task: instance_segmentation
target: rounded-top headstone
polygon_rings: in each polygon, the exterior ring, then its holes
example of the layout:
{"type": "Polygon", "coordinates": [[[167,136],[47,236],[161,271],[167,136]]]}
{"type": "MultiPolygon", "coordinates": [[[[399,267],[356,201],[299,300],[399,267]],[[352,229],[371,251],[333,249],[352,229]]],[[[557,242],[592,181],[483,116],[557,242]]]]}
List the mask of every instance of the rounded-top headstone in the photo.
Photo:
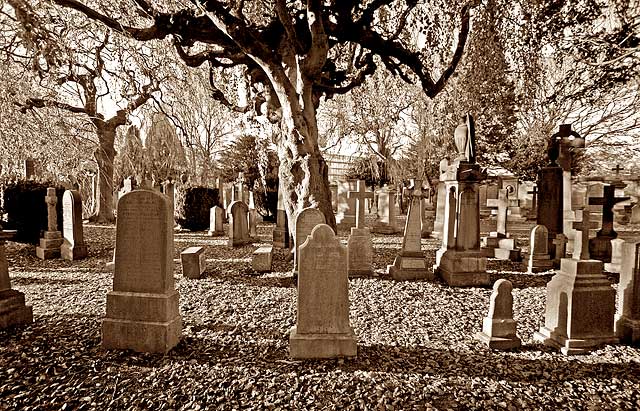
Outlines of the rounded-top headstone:
{"type": "Polygon", "coordinates": [[[531,252],[533,254],[548,254],[548,229],[543,225],[536,225],[531,232],[530,240],[531,252]]]}
{"type": "Polygon", "coordinates": [[[513,307],[512,284],[509,280],[503,279],[499,279],[494,283],[493,290],[490,300],[490,305],[488,317],[496,319],[513,319],[513,307]]]}

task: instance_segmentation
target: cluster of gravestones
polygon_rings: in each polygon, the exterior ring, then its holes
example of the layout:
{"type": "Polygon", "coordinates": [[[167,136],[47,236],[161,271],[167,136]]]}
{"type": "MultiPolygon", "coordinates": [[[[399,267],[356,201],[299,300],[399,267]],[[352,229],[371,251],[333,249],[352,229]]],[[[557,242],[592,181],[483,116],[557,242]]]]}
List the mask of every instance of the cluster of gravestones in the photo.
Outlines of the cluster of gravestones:
{"type": "MultiPolygon", "coordinates": [[[[535,334],[535,338],[568,354],[584,353],[599,345],[624,340],[640,342],[640,243],[622,243],[618,262],[620,266],[619,307],[616,315],[615,292],[603,274],[604,261],[590,257],[592,248],[599,252],[605,247],[593,246],[588,232],[595,227],[589,207],[580,210],[569,226],[574,230],[572,259],[564,256],[568,239],[560,237],[566,224],[562,202],[564,185],[563,169],[556,162],[559,150],[550,151],[551,164],[542,170],[538,183],[537,226],[532,229],[528,271],[535,272],[552,268],[556,260],[560,268],[547,286],[545,325],[535,334]]],[[[107,313],[103,322],[103,347],[165,353],[179,342],[182,325],[178,307],[179,296],[173,282],[173,216],[170,200],[156,191],[143,189],[130,192],[119,198],[113,288],[107,295],[107,313]]],[[[324,214],[315,208],[306,208],[298,213],[293,237],[294,271],[298,277],[297,321],[290,333],[290,353],[293,358],[325,358],[356,355],[357,339],[349,323],[348,277],[372,275],[373,250],[370,231],[364,224],[365,200],[374,197],[359,180],[354,186],[343,186],[337,196],[353,205],[339,206],[337,220],[340,226],[352,228],[346,248],[325,221],[324,214]]],[[[403,193],[409,200],[402,248],[387,271],[395,280],[432,279],[437,274],[450,286],[488,286],[490,277],[486,271],[487,248],[492,248],[492,254],[509,258],[516,248],[506,229],[509,214],[508,189],[498,192],[497,230],[481,241],[480,224],[479,184],[487,174],[475,161],[476,153],[472,117],[468,116],[467,122],[456,129],[455,138],[458,156],[442,162],[436,221],[433,229],[443,239],[432,271],[427,268],[420,241],[425,233],[423,201],[431,195],[418,179],[403,193]],[[442,209],[439,225],[437,214],[442,209]]],[[[520,345],[512,312],[511,283],[499,279],[491,296],[489,313],[477,338],[493,348],[513,348],[520,345]]],[[[212,207],[210,235],[221,235],[224,218],[229,220],[229,246],[245,245],[255,235],[256,218],[251,216],[251,194],[245,197],[243,188],[229,195],[221,186],[226,208],[212,207]]],[[[387,188],[379,191],[376,205],[378,218],[372,227],[375,232],[396,233],[394,191],[387,188]]],[[[204,268],[203,247],[190,247],[181,253],[184,276],[198,279],[204,268]]],[[[277,222],[273,235],[273,247],[287,247],[290,240],[282,198],[279,198],[277,222]]],[[[271,248],[256,249],[252,263],[263,271],[270,270],[271,248]]],[[[25,320],[32,315],[18,294],[13,294],[15,318],[25,320]]],[[[606,208],[613,204],[611,190],[605,190],[604,197],[590,201],[606,208]]],[[[608,225],[610,213],[603,211],[601,232],[610,237],[614,227],[608,225]]],[[[40,248],[51,245],[46,240],[60,240],[51,223],[40,248]]],[[[49,194],[47,200],[50,222],[55,220],[55,202],[49,194]]],[[[10,290],[7,273],[0,283],[2,290],[10,290]]],[[[559,140],[569,131],[560,129],[559,140]]]]}

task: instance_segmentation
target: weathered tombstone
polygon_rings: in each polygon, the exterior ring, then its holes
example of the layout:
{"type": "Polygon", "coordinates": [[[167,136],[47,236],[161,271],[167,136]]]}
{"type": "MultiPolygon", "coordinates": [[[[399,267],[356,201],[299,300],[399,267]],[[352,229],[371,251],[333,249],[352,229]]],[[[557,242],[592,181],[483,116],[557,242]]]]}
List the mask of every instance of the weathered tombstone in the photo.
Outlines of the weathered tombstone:
{"type": "Polygon", "coordinates": [[[530,252],[528,262],[528,267],[527,272],[531,273],[535,273],[549,270],[553,268],[553,263],[548,252],[548,230],[543,225],[537,225],[531,230],[530,241],[530,252]]]}
{"type": "Polygon", "coordinates": [[[224,234],[223,224],[224,212],[222,208],[217,206],[213,206],[215,207],[210,208],[210,227],[208,233],[209,236],[219,236],[224,234]]]}
{"type": "Polygon", "coordinates": [[[263,246],[255,250],[252,255],[252,259],[251,263],[254,270],[260,273],[268,272],[271,271],[272,263],[272,253],[273,251],[271,246],[263,246]]]}
{"type": "Polygon", "coordinates": [[[537,214],[538,194],[538,188],[535,184],[532,189],[529,191],[527,191],[527,194],[531,194],[532,196],[532,205],[529,214],[532,218],[537,218],[537,214]]]}
{"type": "Polygon", "coordinates": [[[434,229],[431,235],[434,238],[442,239],[444,227],[444,221],[445,207],[447,192],[446,184],[444,179],[449,165],[449,158],[445,158],[441,160],[439,167],[439,181],[437,186],[436,207],[436,215],[434,223],[434,229]]]}
{"type": "Polygon", "coordinates": [[[283,191],[281,183],[278,190],[278,197],[276,221],[276,225],[273,231],[273,246],[277,248],[289,248],[289,240],[290,238],[287,215],[284,203],[283,191]]]}
{"type": "Polygon", "coordinates": [[[24,293],[12,289],[9,276],[8,265],[5,248],[6,241],[14,237],[16,233],[15,229],[3,231],[0,226],[0,329],[4,329],[16,325],[29,324],[33,322],[32,306],[25,306],[25,298],[24,293]]]}
{"type": "Polygon", "coordinates": [[[539,191],[538,196],[537,219],[537,224],[545,226],[549,233],[549,238],[548,242],[550,255],[555,261],[555,247],[551,245],[557,234],[563,233],[563,170],[557,163],[559,152],[559,142],[555,133],[550,139],[548,153],[550,163],[547,167],[542,167],[538,173],[537,186],[539,191]]]}
{"type": "Polygon", "coordinates": [[[249,237],[253,238],[257,238],[257,212],[255,206],[254,195],[253,191],[249,191],[248,196],[248,217],[249,237]]]}
{"type": "Polygon", "coordinates": [[[563,354],[568,355],[586,353],[599,345],[618,342],[614,334],[615,292],[609,281],[602,273],[603,261],[589,259],[588,243],[590,224],[590,210],[585,208],[582,214],[583,222],[573,224],[575,229],[579,230],[575,243],[574,258],[562,258],[560,269],[547,285],[546,298],[545,324],[533,337],[549,346],[559,348],[563,354]]]}
{"type": "Polygon", "coordinates": [[[63,240],[61,232],[57,230],[57,214],[56,210],[57,198],[55,188],[49,186],[45,200],[47,205],[48,217],[48,226],[47,231],[44,232],[44,237],[40,241],[40,245],[36,249],[36,253],[37,257],[44,260],[60,257],[60,248],[63,242],[63,240]]]}
{"type": "Polygon", "coordinates": [[[248,207],[243,201],[235,201],[230,204],[228,212],[229,216],[229,224],[228,228],[229,232],[228,234],[229,238],[228,245],[231,247],[241,246],[251,242],[251,238],[249,237],[248,222],[248,207]]]}
{"type": "Polygon", "coordinates": [[[193,279],[199,279],[206,269],[206,261],[203,247],[199,246],[195,246],[187,248],[180,253],[183,276],[193,279]]]}
{"type": "Polygon", "coordinates": [[[555,267],[559,268],[560,266],[561,259],[566,258],[566,245],[568,241],[567,237],[562,233],[558,233],[552,242],[555,248],[555,256],[553,259],[554,268],[555,267]]]}
{"type": "Polygon", "coordinates": [[[297,275],[299,264],[299,248],[306,240],[311,233],[314,227],[319,224],[324,224],[326,220],[324,214],[316,208],[309,207],[300,211],[296,218],[296,222],[294,244],[295,249],[294,252],[294,267],[293,272],[297,275]]]}
{"type": "Polygon", "coordinates": [[[520,347],[521,343],[520,339],[516,334],[517,323],[513,319],[513,305],[512,286],[511,282],[505,279],[499,279],[494,283],[493,290],[490,299],[490,303],[488,315],[483,318],[483,325],[482,332],[474,336],[490,348],[504,350],[512,349],[520,347]]]}
{"type": "Polygon", "coordinates": [[[611,240],[617,238],[617,233],[613,227],[614,220],[613,209],[614,205],[619,202],[628,200],[630,197],[615,197],[615,185],[606,185],[604,188],[604,193],[602,197],[593,197],[589,198],[589,205],[602,205],[602,227],[598,232],[596,237],[590,240],[589,248],[589,252],[592,258],[607,262],[611,262],[611,240]]]}
{"type": "Polygon", "coordinates": [[[451,234],[436,253],[436,263],[433,268],[443,279],[446,283],[452,286],[484,286],[490,283],[489,275],[486,271],[486,258],[480,249],[480,230],[479,197],[478,188],[479,182],[486,178],[486,174],[475,161],[476,156],[474,123],[471,115],[466,115],[466,124],[459,125],[455,131],[455,141],[458,152],[458,159],[449,166],[443,178],[449,193],[445,210],[449,210],[448,221],[445,217],[445,230],[451,234]],[[456,208],[452,208],[451,201],[456,198],[456,208]]]}
{"type": "Polygon", "coordinates": [[[622,247],[622,265],[620,273],[620,279],[618,287],[618,305],[615,328],[617,337],[625,343],[636,344],[640,344],[640,242],[626,242],[622,247]]]}
{"type": "Polygon", "coordinates": [[[423,195],[421,188],[422,180],[415,179],[412,186],[407,191],[410,201],[405,227],[403,241],[401,251],[396,256],[393,265],[387,266],[387,273],[392,276],[394,280],[399,280],[422,279],[433,280],[434,275],[426,266],[425,255],[421,247],[421,217],[420,212],[421,202],[423,195]]]}
{"type": "Polygon", "coordinates": [[[613,273],[620,273],[622,264],[622,249],[625,242],[624,240],[618,238],[611,240],[611,262],[605,263],[604,266],[605,271],[613,273]]]}
{"type": "Polygon", "coordinates": [[[520,250],[516,245],[515,238],[512,238],[507,231],[508,213],[508,193],[507,189],[500,189],[498,193],[498,198],[489,200],[487,202],[488,207],[496,207],[498,211],[496,228],[496,232],[490,232],[489,236],[481,238],[481,249],[484,255],[488,257],[494,257],[502,260],[521,261],[521,255],[520,250]]]}
{"type": "Polygon", "coordinates": [[[358,179],[357,184],[357,191],[349,192],[348,194],[349,198],[355,198],[356,204],[356,227],[352,227],[350,236],[349,236],[347,245],[348,249],[348,275],[353,277],[362,276],[369,276],[373,275],[372,265],[373,251],[373,247],[370,232],[368,228],[364,226],[365,220],[365,199],[373,199],[373,192],[367,192],[364,181],[358,179]]]}
{"type": "Polygon", "coordinates": [[[179,342],[182,326],[182,322],[179,311],[179,295],[174,286],[173,267],[173,221],[170,214],[170,205],[166,196],[151,190],[136,190],[124,195],[119,201],[116,228],[116,244],[113,289],[107,295],[107,306],[102,328],[102,347],[109,349],[130,349],[141,352],[166,353],[179,342]]]}
{"type": "Polygon", "coordinates": [[[70,261],[82,259],[87,257],[87,247],[84,241],[83,235],[82,214],[82,205],[81,196],[79,192],[75,190],[66,190],[63,196],[63,243],[60,250],[62,258],[70,261]]]}
{"type": "Polygon", "coordinates": [[[290,356],[297,359],[318,358],[352,357],[357,355],[357,340],[349,321],[349,303],[347,261],[347,249],[340,242],[328,225],[320,224],[315,226],[307,240],[299,248],[299,269],[296,325],[290,330],[290,356]]]}
{"type": "Polygon", "coordinates": [[[348,180],[346,181],[342,181],[338,183],[338,211],[336,215],[336,222],[338,227],[345,229],[350,229],[356,225],[356,221],[355,198],[349,198],[348,193],[357,189],[356,184],[356,180],[348,180]]]}
{"type": "Polygon", "coordinates": [[[397,233],[399,230],[396,224],[396,204],[395,206],[396,191],[386,185],[379,191],[378,198],[378,203],[377,208],[378,212],[378,216],[373,225],[372,231],[376,233],[391,234],[397,233]]]}
{"type": "Polygon", "coordinates": [[[636,203],[631,209],[631,214],[630,221],[628,221],[632,224],[640,224],[640,203],[636,203]]]}

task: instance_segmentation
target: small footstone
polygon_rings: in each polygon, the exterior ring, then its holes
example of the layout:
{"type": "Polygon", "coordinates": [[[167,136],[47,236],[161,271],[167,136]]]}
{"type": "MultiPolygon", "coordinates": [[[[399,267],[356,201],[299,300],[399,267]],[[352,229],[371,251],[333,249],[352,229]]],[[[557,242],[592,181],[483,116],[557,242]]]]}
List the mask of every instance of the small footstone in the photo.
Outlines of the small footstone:
{"type": "Polygon", "coordinates": [[[206,262],[203,247],[189,247],[181,252],[181,260],[183,275],[188,278],[199,279],[206,269],[206,262]]]}
{"type": "Polygon", "coordinates": [[[490,299],[489,313],[483,320],[483,332],[475,334],[475,338],[486,344],[489,348],[506,350],[520,347],[521,343],[520,339],[516,334],[517,323],[513,319],[513,306],[512,285],[509,280],[501,279],[495,282],[490,299]]]}
{"type": "Polygon", "coordinates": [[[272,269],[272,246],[263,246],[255,250],[252,255],[252,268],[256,271],[261,273],[266,272],[270,272],[272,269]]]}

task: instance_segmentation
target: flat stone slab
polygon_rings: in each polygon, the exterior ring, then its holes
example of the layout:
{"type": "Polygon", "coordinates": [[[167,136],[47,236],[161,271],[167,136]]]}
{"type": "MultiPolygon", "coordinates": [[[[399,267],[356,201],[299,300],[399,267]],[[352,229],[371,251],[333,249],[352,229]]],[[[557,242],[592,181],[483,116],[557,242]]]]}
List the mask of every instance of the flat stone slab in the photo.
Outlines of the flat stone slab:
{"type": "Polygon", "coordinates": [[[195,246],[193,247],[189,247],[181,252],[181,262],[184,276],[193,279],[198,279],[204,272],[206,268],[206,264],[204,252],[204,248],[195,246]]]}
{"type": "Polygon", "coordinates": [[[273,246],[264,246],[255,250],[252,255],[252,267],[255,271],[260,272],[270,272],[272,269],[272,256],[273,246]]]}

